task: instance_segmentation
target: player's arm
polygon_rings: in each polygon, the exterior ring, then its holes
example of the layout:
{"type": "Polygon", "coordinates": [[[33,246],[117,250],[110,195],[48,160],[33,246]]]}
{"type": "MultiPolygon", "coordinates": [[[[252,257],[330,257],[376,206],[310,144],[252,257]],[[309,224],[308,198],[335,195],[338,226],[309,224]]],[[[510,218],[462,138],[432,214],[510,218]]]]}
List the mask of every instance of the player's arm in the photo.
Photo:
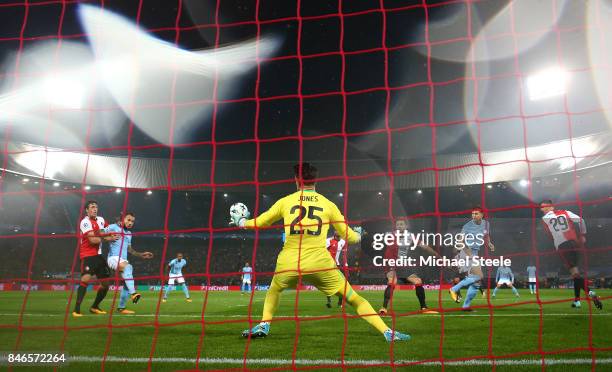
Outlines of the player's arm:
{"type": "Polygon", "coordinates": [[[80,230],[82,235],[88,240],[90,244],[94,245],[98,245],[101,243],[101,239],[98,235],[97,237],[95,233],[91,224],[87,219],[83,219],[80,224],[80,230]]]}
{"type": "Polygon", "coordinates": [[[572,222],[573,222],[579,225],[580,231],[582,234],[586,234],[586,226],[585,222],[583,218],[577,215],[570,211],[566,211],[572,222]]]}
{"type": "MultiPolygon", "coordinates": [[[[344,239],[341,239],[339,242],[340,246],[340,250],[339,253],[342,254],[342,252],[345,252],[345,256],[342,261],[343,261],[345,266],[348,266],[348,259],[344,258],[347,257],[348,257],[348,245],[344,239]],[[346,247],[346,251],[345,249],[346,247]]],[[[340,264],[340,262],[338,259],[338,263],[340,264]]]]}
{"type": "Polygon", "coordinates": [[[276,202],[272,207],[265,212],[256,217],[255,218],[243,221],[241,219],[240,223],[241,223],[240,227],[249,229],[253,229],[257,227],[264,227],[272,225],[275,222],[282,219],[282,199],[276,202]]]}
{"type": "Polygon", "coordinates": [[[117,226],[113,224],[113,225],[109,226],[105,229],[101,229],[97,231],[94,232],[96,236],[105,241],[110,242],[119,240],[122,236],[122,232],[120,228],[117,226]]]}
{"type": "Polygon", "coordinates": [[[336,265],[340,266],[340,257],[342,253],[343,249],[343,247],[341,244],[342,239],[341,241],[338,242],[338,248],[336,252],[335,259],[336,265]]]}
{"type": "Polygon", "coordinates": [[[110,242],[119,240],[121,238],[121,234],[107,233],[100,233],[100,238],[105,241],[110,242]]]}
{"type": "Polygon", "coordinates": [[[490,225],[489,221],[485,220],[484,222],[486,223],[486,233],[484,237],[485,243],[491,252],[493,252],[495,251],[495,247],[490,237],[490,225]]]}
{"type": "Polygon", "coordinates": [[[510,271],[511,284],[512,283],[514,283],[514,275],[512,271],[510,271]]]}
{"type": "Polygon", "coordinates": [[[500,278],[500,276],[501,272],[500,274],[501,267],[498,267],[496,275],[496,282],[498,282],[500,278]]]}
{"type": "Polygon", "coordinates": [[[98,236],[99,236],[101,240],[103,240],[107,242],[112,242],[121,239],[122,235],[121,233],[117,232],[98,232],[98,236]]]}
{"type": "Polygon", "coordinates": [[[566,211],[572,222],[578,225],[580,233],[580,239],[583,243],[586,242],[586,232],[587,234],[586,224],[583,218],[577,215],[570,211],[566,211]]]}
{"type": "Polygon", "coordinates": [[[154,258],[153,257],[153,253],[147,251],[141,252],[134,250],[131,245],[128,245],[128,253],[132,254],[132,255],[146,259],[154,258]]]}
{"type": "Polygon", "coordinates": [[[358,244],[361,240],[361,234],[355,231],[349,227],[344,216],[342,214],[336,205],[330,202],[331,211],[330,212],[330,221],[336,232],[338,232],[339,236],[345,240],[349,244],[358,244]]]}
{"type": "Polygon", "coordinates": [[[495,251],[495,247],[490,238],[490,235],[488,234],[485,235],[485,240],[488,247],[491,252],[493,252],[495,251]]]}
{"type": "Polygon", "coordinates": [[[102,239],[101,237],[95,235],[95,231],[90,231],[85,234],[90,244],[94,245],[98,245],[101,243],[102,239]]]}

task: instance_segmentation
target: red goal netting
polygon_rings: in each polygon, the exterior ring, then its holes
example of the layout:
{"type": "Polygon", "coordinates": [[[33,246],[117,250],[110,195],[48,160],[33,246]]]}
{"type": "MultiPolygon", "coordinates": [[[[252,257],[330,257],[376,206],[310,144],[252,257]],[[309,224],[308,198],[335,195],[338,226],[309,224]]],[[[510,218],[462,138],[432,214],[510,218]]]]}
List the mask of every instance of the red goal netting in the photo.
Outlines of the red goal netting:
{"type": "MultiPolygon", "coordinates": [[[[612,283],[612,256],[609,245],[610,205],[610,31],[612,6],[601,0],[582,2],[562,0],[488,2],[475,0],[427,1],[340,1],[239,0],[31,1],[0,3],[0,56],[4,62],[1,78],[2,170],[0,182],[0,315],[0,352],[67,352],[76,368],[170,370],[191,368],[213,370],[401,369],[405,367],[451,369],[524,367],[545,370],[562,363],[590,370],[604,370],[612,363],[607,304],[612,283]],[[271,335],[264,346],[251,339],[237,339],[243,329],[257,326],[281,245],[282,224],[249,232],[227,225],[229,206],[242,201],[257,215],[294,190],[293,164],[310,161],[320,169],[316,189],[337,205],[351,226],[362,226],[367,232],[359,246],[350,246],[340,254],[340,269],[356,289],[378,309],[388,282],[384,271],[376,266],[375,234],[389,232],[396,220],[407,218],[414,232],[459,233],[476,205],[483,210],[496,250],[482,249],[485,259],[510,258],[521,299],[493,299],[497,268],[485,268],[480,282],[486,293],[469,307],[477,312],[466,314],[447,297],[456,275],[451,269],[429,268],[418,272],[426,288],[428,306],[440,314],[428,317],[414,303],[411,284],[397,286],[385,322],[414,336],[407,348],[397,342],[388,345],[349,308],[323,314],[313,288],[301,283],[281,305],[271,335]],[[87,200],[96,200],[107,222],[128,211],[135,212],[134,249],[152,251],[153,260],[131,259],[137,290],[145,295],[132,318],[117,313],[124,281],[117,272],[104,281],[112,286],[103,304],[109,314],[79,322],[71,316],[80,282],[79,225],[87,200]],[[579,260],[580,277],[597,295],[580,292],[581,309],[575,309],[574,279],[544,228],[539,202],[550,199],[558,210],[568,210],[583,218],[587,240],[569,249],[579,260]],[[181,252],[189,259],[185,276],[194,302],[184,308],[164,301],[168,262],[181,252]],[[246,261],[253,267],[253,288],[240,300],[242,267],[246,261]],[[527,295],[528,265],[537,268],[537,287],[527,295]],[[604,310],[596,309],[595,297],[604,302],[604,310]]],[[[455,257],[454,246],[441,241],[430,245],[442,257],[455,257]]],[[[83,307],[94,299],[100,280],[91,282],[83,307]]]]}

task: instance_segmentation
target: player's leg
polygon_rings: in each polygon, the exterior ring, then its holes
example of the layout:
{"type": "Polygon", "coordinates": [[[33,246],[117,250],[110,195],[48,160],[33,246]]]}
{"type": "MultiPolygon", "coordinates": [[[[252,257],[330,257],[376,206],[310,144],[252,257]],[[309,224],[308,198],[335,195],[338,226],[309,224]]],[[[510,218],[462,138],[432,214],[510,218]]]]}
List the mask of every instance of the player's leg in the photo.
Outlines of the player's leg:
{"type": "Polygon", "coordinates": [[[277,311],[280,300],[280,296],[283,290],[290,287],[295,287],[298,280],[298,274],[295,272],[274,273],[271,284],[266,293],[263,310],[262,319],[260,323],[252,328],[243,331],[241,336],[254,338],[265,337],[268,335],[270,328],[270,323],[277,311]]]}
{"type": "Polygon", "coordinates": [[[313,283],[320,291],[328,291],[335,284],[337,289],[336,293],[342,296],[348,304],[352,306],[361,317],[380,332],[381,332],[387,341],[397,341],[410,340],[410,335],[395,331],[388,327],[379,315],[375,311],[369,302],[357,293],[346,280],[340,271],[336,270],[336,272],[324,272],[316,274],[313,283]]]}
{"type": "Polygon", "coordinates": [[[506,284],[508,285],[511,290],[512,290],[513,294],[515,294],[516,297],[520,297],[518,290],[514,287],[515,286],[511,283],[506,284]]]}
{"type": "Polygon", "coordinates": [[[169,292],[173,290],[174,288],[175,277],[169,277],[168,282],[168,283],[165,288],[162,301],[166,303],[169,292]]]}
{"type": "Polygon", "coordinates": [[[474,298],[478,292],[478,286],[480,285],[479,282],[475,282],[469,286],[467,292],[464,303],[462,307],[462,310],[467,311],[471,311],[471,303],[474,298]]]}
{"type": "Polygon", "coordinates": [[[577,242],[569,241],[562,244],[559,248],[559,252],[563,261],[569,268],[570,275],[572,276],[574,283],[574,302],[571,307],[580,307],[580,293],[581,289],[584,290],[585,294],[590,297],[594,304],[598,309],[602,309],[603,305],[595,292],[590,290],[587,280],[581,276],[578,264],[580,254],[577,250],[579,247],[577,242]]]}
{"type": "Polygon", "coordinates": [[[417,274],[412,274],[406,279],[415,286],[415,294],[418,300],[420,305],[420,309],[425,312],[432,313],[436,313],[436,312],[428,309],[426,303],[426,298],[425,291],[423,287],[423,283],[421,278],[417,274]]]}
{"type": "Polygon", "coordinates": [[[251,284],[251,280],[247,280],[246,285],[247,293],[250,293],[252,289],[251,284]]]}
{"type": "MultiPolygon", "coordinates": [[[[457,284],[450,289],[449,288],[449,293],[452,299],[457,303],[458,297],[457,293],[461,288],[469,286],[476,282],[482,280],[483,276],[482,270],[480,266],[472,266],[469,271],[467,276],[457,284]]],[[[469,259],[471,259],[472,253],[470,249],[466,248],[468,250],[467,253],[469,259]]]]}
{"type": "Polygon", "coordinates": [[[453,300],[457,301],[458,297],[457,293],[461,288],[472,285],[474,283],[481,280],[482,275],[481,277],[476,271],[475,273],[471,273],[469,274],[462,280],[457,284],[450,289],[449,290],[450,295],[453,300]]]}
{"type": "Polygon", "coordinates": [[[182,284],[182,288],[187,302],[191,302],[193,300],[191,300],[189,291],[188,286],[184,278],[181,277],[176,281],[180,284],[182,284]]]}
{"type": "Polygon", "coordinates": [[[121,314],[134,314],[135,312],[131,310],[126,309],[126,307],[127,301],[130,296],[129,292],[127,289],[127,285],[126,287],[125,282],[120,295],[120,296],[118,308],[118,312],[121,314]]]}
{"type": "Polygon", "coordinates": [[[502,284],[499,281],[496,285],[495,289],[493,291],[492,297],[495,297],[498,291],[501,287],[502,284]]]}
{"type": "Polygon", "coordinates": [[[101,255],[97,255],[99,256],[95,256],[95,274],[98,280],[100,280],[100,287],[96,293],[96,297],[90,309],[90,313],[99,314],[106,314],[106,311],[99,308],[100,304],[107,294],[109,289],[109,281],[107,280],[110,276],[110,271],[107,265],[107,263],[101,255]]]}
{"type": "MultiPolygon", "coordinates": [[[[459,303],[462,298],[461,292],[461,288],[459,288],[455,293],[457,297],[457,300],[454,301],[457,303],[459,303]]],[[[454,278],[452,282],[453,286],[457,285],[463,278],[458,276],[454,278]]]]}
{"type": "Polygon", "coordinates": [[[87,272],[82,271],[87,267],[84,260],[84,268],[82,268],[80,282],[77,291],[77,295],[73,312],[73,316],[77,317],[82,316],[80,307],[83,300],[86,294],[88,285],[90,280],[92,276],[87,272]]]}
{"type": "Polygon", "coordinates": [[[244,294],[245,293],[246,281],[244,280],[242,280],[241,287],[241,294],[244,294]]]}
{"type": "Polygon", "coordinates": [[[395,287],[397,283],[397,272],[393,269],[386,273],[387,282],[387,286],[385,289],[384,294],[383,305],[379,312],[380,315],[383,316],[387,314],[388,305],[392,298],[395,287]]]}
{"type": "Polygon", "coordinates": [[[571,307],[580,307],[580,290],[582,289],[588,297],[590,297],[597,309],[601,310],[603,307],[603,305],[596,293],[588,287],[588,281],[581,276],[578,267],[570,267],[570,274],[572,275],[574,283],[574,293],[575,295],[574,302],[571,307]]]}
{"type": "MultiPolygon", "coordinates": [[[[128,261],[124,260],[118,259],[119,260],[117,268],[121,276],[124,280],[125,286],[131,298],[133,303],[137,303],[140,299],[141,295],[136,291],[133,276],[133,267],[128,261]]],[[[109,259],[109,263],[111,263],[110,258],[109,259]]]]}
{"type": "Polygon", "coordinates": [[[100,283],[100,287],[96,293],[96,297],[90,308],[90,312],[94,314],[106,314],[106,311],[102,310],[99,306],[102,301],[106,296],[109,290],[109,283],[106,281],[104,281],[100,283]]]}
{"type": "MultiPolygon", "coordinates": [[[[485,281],[481,280],[480,285],[479,284],[478,289],[480,293],[483,298],[486,298],[486,294],[485,281]]],[[[484,277],[483,278],[484,280],[484,277]]]]}

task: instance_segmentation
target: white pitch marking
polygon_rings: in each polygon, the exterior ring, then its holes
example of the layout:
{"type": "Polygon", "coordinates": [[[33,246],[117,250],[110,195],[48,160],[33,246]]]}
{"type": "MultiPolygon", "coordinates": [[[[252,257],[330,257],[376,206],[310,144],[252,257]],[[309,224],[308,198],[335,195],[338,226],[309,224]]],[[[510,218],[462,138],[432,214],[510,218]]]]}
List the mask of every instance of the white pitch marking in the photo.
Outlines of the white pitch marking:
{"type": "MultiPolygon", "coordinates": [[[[481,359],[473,359],[475,360],[455,361],[445,361],[443,365],[462,366],[515,365],[542,365],[542,359],[499,359],[495,360],[481,359]]],[[[287,359],[274,359],[261,358],[257,359],[247,359],[246,363],[250,365],[286,365],[294,363],[300,365],[341,365],[342,361],[334,359],[296,359],[295,361],[287,359]]],[[[587,358],[563,359],[553,359],[545,358],[545,365],[590,365],[593,361],[587,358]]],[[[200,358],[198,363],[205,364],[235,364],[242,365],[245,360],[238,358],[200,358]]],[[[138,358],[128,357],[108,356],[104,359],[106,362],[135,363],[148,363],[150,358],[138,358]]],[[[198,361],[194,358],[175,358],[153,358],[149,361],[153,363],[189,363],[194,364],[198,361]]],[[[389,360],[344,360],[344,364],[353,365],[367,365],[390,364],[389,360]]],[[[92,363],[103,362],[103,357],[84,356],[69,356],[69,362],[92,363]]],[[[419,363],[415,360],[395,360],[394,364],[418,363],[415,365],[432,366],[438,366],[442,364],[440,361],[435,361],[419,363]]],[[[596,364],[600,365],[605,364],[612,364],[612,358],[595,359],[596,364]]]]}

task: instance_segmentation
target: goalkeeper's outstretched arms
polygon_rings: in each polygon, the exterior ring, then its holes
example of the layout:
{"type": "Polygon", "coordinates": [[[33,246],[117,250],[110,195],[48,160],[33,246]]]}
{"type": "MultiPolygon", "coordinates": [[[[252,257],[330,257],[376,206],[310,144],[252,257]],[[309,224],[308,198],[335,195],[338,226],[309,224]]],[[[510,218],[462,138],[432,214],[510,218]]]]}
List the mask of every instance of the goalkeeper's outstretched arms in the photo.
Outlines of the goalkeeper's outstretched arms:
{"type": "Polygon", "coordinates": [[[250,213],[247,207],[243,203],[237,203],[230,208],[230,219],[231,217],[230,225],[234,225],[242,228],[253,229],[257,227],[264,227],[272,225],[275,222],[282,219],[281,206],[281,201],[279,200],[267,211],[252,219],[247,219],[250,217],[250,213]],[[239,204],[240,206],[236,207],[239,204]]]}

